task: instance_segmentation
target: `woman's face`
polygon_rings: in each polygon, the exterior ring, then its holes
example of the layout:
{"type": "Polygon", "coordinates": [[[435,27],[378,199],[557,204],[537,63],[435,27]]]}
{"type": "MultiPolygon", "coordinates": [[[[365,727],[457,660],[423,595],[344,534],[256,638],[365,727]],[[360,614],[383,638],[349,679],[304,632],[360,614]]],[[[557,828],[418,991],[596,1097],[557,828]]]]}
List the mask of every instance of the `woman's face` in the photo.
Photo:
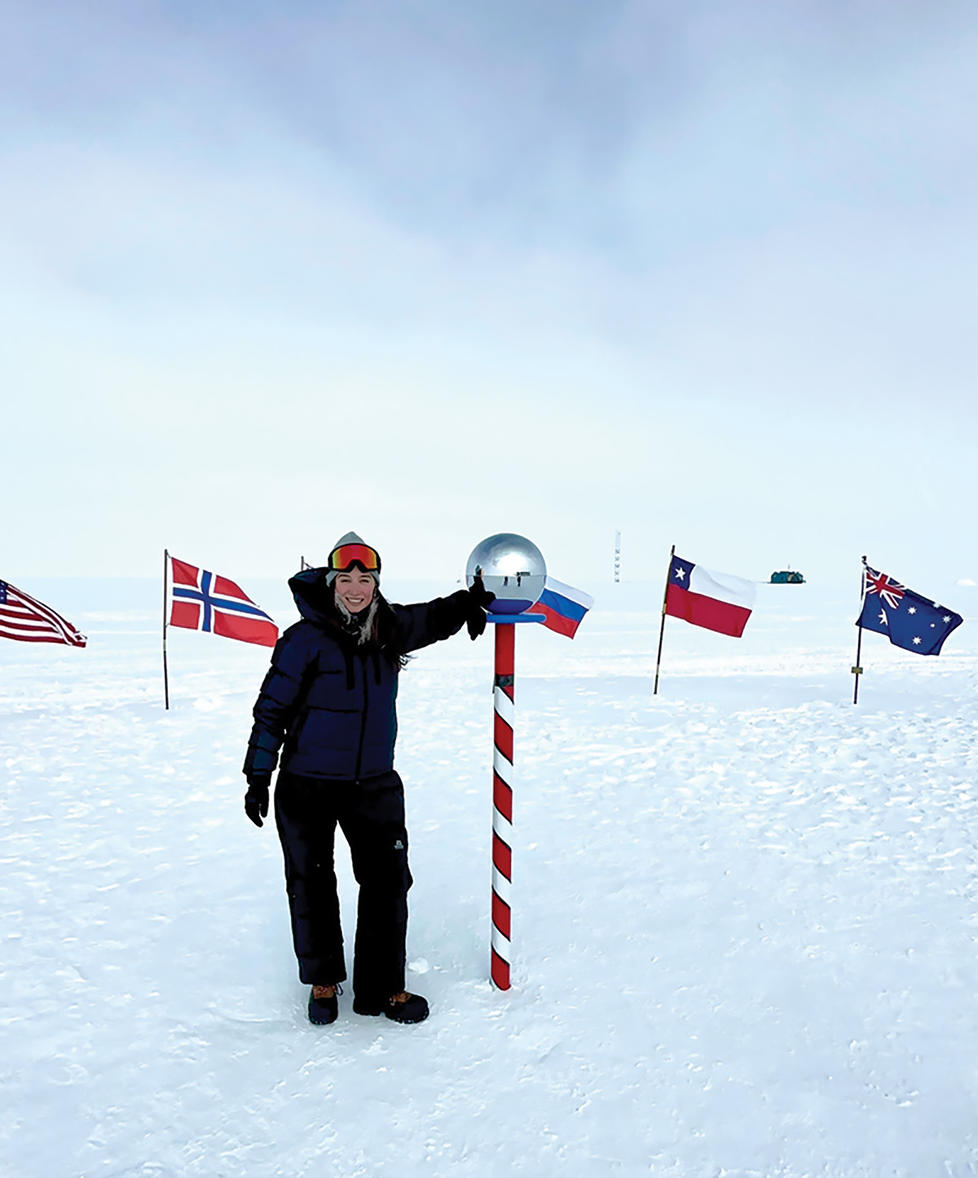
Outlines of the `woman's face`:
{"type": "Polygon", "coordinates": [[[348,572],[343,572],[338,574],[335,581],[335,591],[338,598],[351,613],[357,613],[368,607],[373,599],[375,588],[375,582],[372,575],[355,568],[348,572]]]}

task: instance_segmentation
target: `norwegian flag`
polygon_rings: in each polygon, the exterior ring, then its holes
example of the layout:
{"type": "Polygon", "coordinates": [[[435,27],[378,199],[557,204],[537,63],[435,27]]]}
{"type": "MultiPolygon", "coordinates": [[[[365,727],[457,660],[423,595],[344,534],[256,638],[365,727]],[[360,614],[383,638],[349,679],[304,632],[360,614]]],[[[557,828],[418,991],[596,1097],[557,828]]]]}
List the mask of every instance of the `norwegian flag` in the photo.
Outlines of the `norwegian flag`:
{"type": "Polygon", "coordinates": [[[229,579],[180,560],[168,554],[170,571],[169,624],[176,627],[203,631],[245,642],[274,647],[279,635],[278,627],[268,614],[261,610],[236,583],[229,579]]]}

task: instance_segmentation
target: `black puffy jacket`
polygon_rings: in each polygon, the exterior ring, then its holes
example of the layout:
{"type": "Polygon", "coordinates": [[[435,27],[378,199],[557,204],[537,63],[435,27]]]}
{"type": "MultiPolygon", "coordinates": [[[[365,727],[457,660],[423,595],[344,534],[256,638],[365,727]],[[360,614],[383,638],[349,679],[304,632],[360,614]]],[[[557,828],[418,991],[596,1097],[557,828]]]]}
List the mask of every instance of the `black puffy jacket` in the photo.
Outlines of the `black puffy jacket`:
{"type": "Polygon", "coordinates": [[[276,645],[253,712],[254,721],[244,766],[246,776],[268,776],[274,771],[281,751],[281,769],[304,776],[341,780],[358,780],[379,775],[392,769],[397,730],[396,703],[399,669],[406,654],[459,632],[473,605],[466,589],[425,603],[402,606],[388,603],[379,593],[375,638],[362,645],[346,630],[334,603],[333,590],[325,584],[325,569],[310,569],[293,576],[288,583],[303,619],[285,630],[276,645]]]}

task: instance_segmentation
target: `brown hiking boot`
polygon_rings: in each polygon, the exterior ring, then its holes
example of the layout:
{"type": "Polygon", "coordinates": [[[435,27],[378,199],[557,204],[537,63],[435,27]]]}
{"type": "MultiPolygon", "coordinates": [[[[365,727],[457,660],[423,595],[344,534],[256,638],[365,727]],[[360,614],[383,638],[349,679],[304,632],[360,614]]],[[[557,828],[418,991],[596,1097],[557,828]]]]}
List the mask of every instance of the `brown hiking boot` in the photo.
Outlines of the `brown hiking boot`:
{"type": "Polygon", "coordinates": [[[338,1018],[338,1006],[337,997],[342,991],[338,985],[332,984],[324,986],[314,985],[310,994],[308,1006],[308,1015],[310,1022],[319,1025],[329,1025],[338,1018]]]}
{"type": "Polygon", "coordinates": [[[370,1016],[383,1015],[396,1022],[408,1024],[418,1023],[425,1020],[429,1014],[428,1002],[421,996],[403,991],[390,997],[386,1002],[376,1003],[367,1003],[354,999],[353,1008],[355,1013],[370,1016]]]}

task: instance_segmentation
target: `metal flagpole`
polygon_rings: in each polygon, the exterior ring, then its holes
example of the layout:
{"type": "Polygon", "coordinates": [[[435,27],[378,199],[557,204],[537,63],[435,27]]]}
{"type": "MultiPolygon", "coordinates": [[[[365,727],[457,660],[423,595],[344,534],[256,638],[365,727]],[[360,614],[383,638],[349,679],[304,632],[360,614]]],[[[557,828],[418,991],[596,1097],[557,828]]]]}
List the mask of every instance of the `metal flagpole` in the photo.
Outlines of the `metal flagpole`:
{"type": "Polygon", "coordinates": [[[167,632],[167,614],[168,610],[167,581],[169,566],[169,557],[168,550],[164,549],[163,603],[163,669],[164,675],[165,709],[169,709],[168,673],[166,640],[167,632]]]}
{"type": "MultiPolygon", "coordinates": [[[[859,683],[863,670],[861,663],[861,643],[863,628],[857,624],[857,649],[855,665],[851,669],[854,676],[854,688],[853,705],[857,704],[859,683]]],[[[861,574],[861,597],[860,620],[865,601],[866,579],[865,575],[866,561],[866,556],[862,555],[863,570],[861,574]]]]}
{"type": "Polygon", "coordinates": [[[662,610],[655,676],[653,694],[657,694],[659,678],[659,672],[663,645],[664,629],[666,613],[666,600],[672,563],[675,552],[675,545],[673,544],[670,551],[669,569],[667,571],[666,583],[663,596],[662,610]]]}

